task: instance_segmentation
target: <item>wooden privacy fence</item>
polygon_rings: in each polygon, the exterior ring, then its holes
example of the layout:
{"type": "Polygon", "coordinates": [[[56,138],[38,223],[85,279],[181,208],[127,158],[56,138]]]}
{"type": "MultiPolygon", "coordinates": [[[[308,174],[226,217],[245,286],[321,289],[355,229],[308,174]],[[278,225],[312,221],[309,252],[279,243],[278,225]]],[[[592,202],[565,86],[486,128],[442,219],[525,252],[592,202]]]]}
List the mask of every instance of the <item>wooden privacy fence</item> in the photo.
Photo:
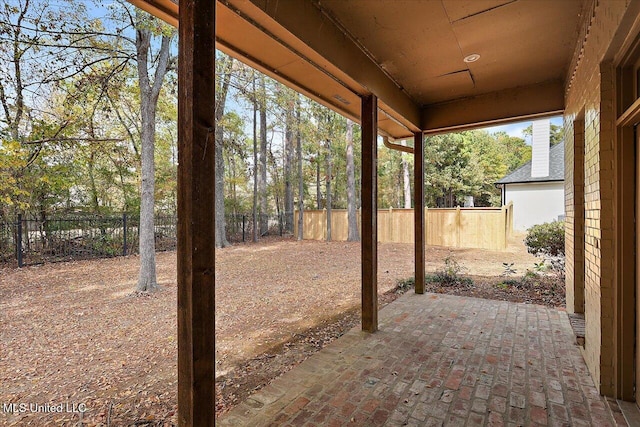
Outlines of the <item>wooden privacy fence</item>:
{"type": "MultiPolygon", "coordinates": [[[[513,221],[512,203],[501,208],[461,208],[447,209],[435,208],[425,209],[425,237],[427,245],[466,248],[477,248],[493,250],[504,250],[507,246],[508,239],[512,231],[513,221]]],[[[414,209],[385,209],[377,211],[378,242],[414,243],[414,209]]],[[[311,240],[325,240],[327,236],[327,210],[305,210],[303,214],[303,238],[311,240]]],[[[343,209],[332,209],[331,225],[331,241],[346,241],[348,233],[347,211],[343,209]]],[[[297,235],[297,211],[294,223],[294,235],[297,235]]],[[[360,211],[357,212],[358,227],[360,230],[360,211]]]]}

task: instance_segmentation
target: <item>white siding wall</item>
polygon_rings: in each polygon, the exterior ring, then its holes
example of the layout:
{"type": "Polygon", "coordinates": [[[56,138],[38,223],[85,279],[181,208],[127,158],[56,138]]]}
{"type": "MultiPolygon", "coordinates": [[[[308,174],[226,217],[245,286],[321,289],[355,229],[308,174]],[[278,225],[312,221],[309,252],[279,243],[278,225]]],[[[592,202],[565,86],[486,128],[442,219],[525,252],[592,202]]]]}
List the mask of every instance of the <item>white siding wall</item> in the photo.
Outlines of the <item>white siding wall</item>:
{"type": "Polygon", "coordinates": [[[506,184],[505,203],[513,202],[514,230],[523,231],[534,225],[556,220],[560,216],[564,215],[564,182],[546,183],[506,184]]]}
{"type": "Polygon", "coordinates": [[[534,120],[532,126],[532,154],[531,177],[549,177],[549,170],[550,132],[550,119],[534,120]]]}

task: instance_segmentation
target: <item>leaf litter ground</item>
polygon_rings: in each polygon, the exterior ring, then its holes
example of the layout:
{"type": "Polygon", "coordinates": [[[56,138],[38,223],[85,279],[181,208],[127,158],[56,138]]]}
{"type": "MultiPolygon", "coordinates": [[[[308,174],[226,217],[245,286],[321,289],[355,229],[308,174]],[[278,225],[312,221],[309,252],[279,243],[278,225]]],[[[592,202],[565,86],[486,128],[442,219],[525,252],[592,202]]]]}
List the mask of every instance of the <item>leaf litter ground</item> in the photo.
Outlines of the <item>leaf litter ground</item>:
{"type": "MultiPolygon", "coordinates": [[[[0,425],[61,425],[120,426],[124,425],[171,426],[177,423],[176,257],[174,252],[157,254],[158,278],[162,290],[152,294],[132,293],[136,282],[139,258],[131,257],[51,264],[20,269],[0,268],[0,403],[39,404],[37,411],[0,413],[0,425]],[[58,408],[62,404],[64,412],[52,412],[58,408]]],[[[275,239],[222,249],[216,252],[216,414],[223,413],[253,392],[299,363],[359,323],[360,285],[360,247],[358,243],[302,241],[275,239]]],[[[451,256],[473,276],[476,285],[445,287],[429,284],[428,291],[551,305],[563,305],[563,295],[551,297],[537,289],[497,286],[506,261],[521,274],[538,260],[527,253],[521,243],[515,241],[506,252],[431,247],[427,249],[426,271],[443,268],[445,258],[451,256]]],[[[396,288],[399,281],[413,276],[413,246],[405,244],[379,244],[379,300],[381,305],[391,302],[401,291],[396,288]]]]}

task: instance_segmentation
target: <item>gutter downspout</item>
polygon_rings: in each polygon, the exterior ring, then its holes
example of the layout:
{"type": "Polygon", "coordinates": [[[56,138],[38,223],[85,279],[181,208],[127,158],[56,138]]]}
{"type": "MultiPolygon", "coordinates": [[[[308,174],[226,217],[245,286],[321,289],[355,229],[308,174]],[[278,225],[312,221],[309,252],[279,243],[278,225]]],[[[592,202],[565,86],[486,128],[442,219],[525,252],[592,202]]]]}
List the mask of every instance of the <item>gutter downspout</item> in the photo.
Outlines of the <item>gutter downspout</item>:
{"type": "Polygon", "coordinates": [[[383,136],[383,142],[384,146],[390,149],[407,153],[411,154],[415,153],[413,147],[409,147],[402,145],[390,142],[390,138],[386,136],[383,136]]]}
{"type": "Polygon", "coordinates": [[[505,205],[506,191],[506,184],[494,183],[495,188],[496,188],[500,189],[501,193],[501,206],[503,206],[505,205]]]}

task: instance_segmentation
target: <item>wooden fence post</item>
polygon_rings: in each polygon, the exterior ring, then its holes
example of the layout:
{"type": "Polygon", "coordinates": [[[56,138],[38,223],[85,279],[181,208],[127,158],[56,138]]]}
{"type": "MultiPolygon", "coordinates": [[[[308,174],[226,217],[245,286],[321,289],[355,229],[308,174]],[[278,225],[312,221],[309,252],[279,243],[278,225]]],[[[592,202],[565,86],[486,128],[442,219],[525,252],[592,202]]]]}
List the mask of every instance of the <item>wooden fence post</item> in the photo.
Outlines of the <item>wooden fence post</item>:
{"type": "Polygon", "coordinates": [[[429,243],[428,240],[429,234],[428,234],[429,214],[429,210],[427,206],[424,206],[424,244],[426,247],[429,243]]]}
{"type": "Polygon", "coordinates": [[[429,209],[426,205],[424,208],[424,244],[425,246],[429,244],[429,229],[428,231],[429,225],[429,209]]]}
{"type": "MultiPolygon", "coordinates": [[[[297,236],[298,231],[298,222],[299,221],[295,220],[293,222],[294,229],[293,232],[294,236],[297,236]]],[[[294,209],[294,219],[297,218],[297,209],[294,209]]]]}
{"type": "Polygon", "coordinates": [[[395,231],[393,225],[393,209],[391,206],[389,209],[387,224],[388,241],[390,242],[394,242],[395,236],[395,231]]]}
{"type": "Polygon", "coordinates": [[[513,202],[510,202],[508,205],[508,224],[509,236],[511,236],[513,232],[513,202]]]}
{"type": "Polygon", "coordinates": [[[461,211],[460,206],[456,206],[456,234],[457,238],[456,247],[461,247],[461,211]]]}
{"type": "Polygon", "coordinates": [[[322,236],[323,240],[327,240],[327,235],[328,237],[327,230],[327,209],[323,207],[322,216],[323,231],[322,236]]]}
{"type": "MultiPolygon", "coordinates": [[[[506,243],[506,239],[508,223],[508,213],[505,205],[501,205],[501,211],[502,231],[500,231],[504,233],[504,242],[499,242],[502,243],[506,243]]],[[[506,248],[506,244],[502,246],[506,248]]]]}
{"type": "MultiPolygon", "coordinates": [[[[377,236],[379,242],[388,243],[408,243],[421,234],[422,242],[416,242],[417,249],[432,245],[446,245],[452,247],[465,247],[504,250],[508,245],[513,214],[511,204],[498,208],[464,208],[428,209],[425,205],[423,212],[423,224],[419,224],[422,231],[415,231],[419,228],[406,221],[412,210],[408,209],[386,208],[377,211],[376,222],[379,226],[377,236]]],[[[326,240],[326,226],[328,209],[304,211],[304,239],[326,240]]],[[[344,210],[332,210],[334,226],[334,240],[346,241],[346,218],[344,210]]],[[[357,215],[360,228],[362,219],[360,210],[357,215]]],[[[416,218],[417,213],[413,210],[413,220],[419,222],[416,218]]],[[[420,264],[421,255],[418,253],[417,264],[420,264]]],[[[297,234],[297,225],[294,223],[294,229],[297,234]]]]}

